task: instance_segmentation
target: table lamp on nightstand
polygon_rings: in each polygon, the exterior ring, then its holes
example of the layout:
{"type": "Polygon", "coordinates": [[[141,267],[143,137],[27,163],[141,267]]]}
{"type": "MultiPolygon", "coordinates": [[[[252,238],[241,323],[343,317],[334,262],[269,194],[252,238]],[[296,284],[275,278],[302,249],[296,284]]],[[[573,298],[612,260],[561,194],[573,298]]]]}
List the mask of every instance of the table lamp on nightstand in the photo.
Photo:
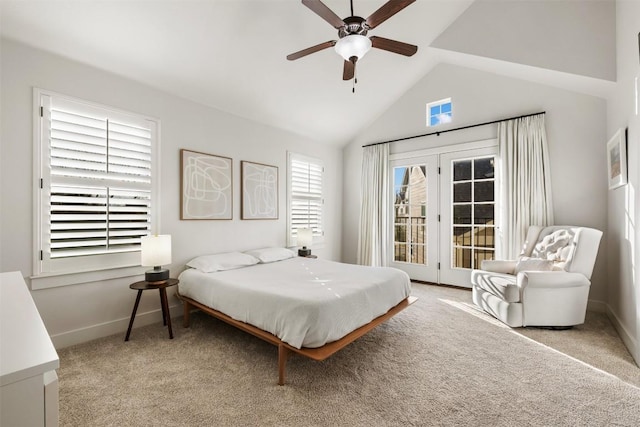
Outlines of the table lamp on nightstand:
{"type": "Polygon", "coordinates": [[[145,272],[145,280],[148,282],[163,282],[169,279],[169,270],[165,268],[161,268],[162,265],[166,265],[171,263],[171,235],[150,235],[141,237],[141,266],[154,266],[153,270],[149,270],[145,272]]]}
{"type": "Polygon", "coordinates": [[[304,257],[311,255],[311,251],[309,248],[312,242],[313,237],[311,229],[307,228],[302,228],[297,230],[297,245],[303,247],[298,250],[298,255],[304,257]]]}

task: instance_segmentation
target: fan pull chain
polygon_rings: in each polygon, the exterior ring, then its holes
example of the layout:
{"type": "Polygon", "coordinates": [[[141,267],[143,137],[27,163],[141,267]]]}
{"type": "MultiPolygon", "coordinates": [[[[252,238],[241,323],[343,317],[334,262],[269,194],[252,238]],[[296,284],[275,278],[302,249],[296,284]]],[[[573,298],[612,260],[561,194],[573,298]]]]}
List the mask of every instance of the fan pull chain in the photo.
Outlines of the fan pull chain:
{"type": "Polygon", "coordinates": [[[352,93],[355,93],[355,86],[357,83],[357,69],[355,67],[355,63],[354,65],[354,77],[353,82],[352,93]]]}

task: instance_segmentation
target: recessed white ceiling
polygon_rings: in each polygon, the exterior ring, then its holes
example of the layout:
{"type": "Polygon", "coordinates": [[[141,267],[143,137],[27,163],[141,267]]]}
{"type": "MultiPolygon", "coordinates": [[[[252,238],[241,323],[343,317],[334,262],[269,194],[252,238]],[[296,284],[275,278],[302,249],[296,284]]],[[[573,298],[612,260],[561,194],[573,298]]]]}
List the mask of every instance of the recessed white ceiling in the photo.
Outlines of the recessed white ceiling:
{"type": "MultiPolygon", "coordinates": [[[[417,54],[409,58],[374,48],[358,63],[356,92],[352,94],[352,82],[342,81],[343,60],[330,48],[295,61],[286,61],[286,55],[329,40],[337,40],[337,30],[296,0],[231,0],[185,1],[149,0],[107,1],[85,0],[27,1],[1,0],[0,5],[0,35],[145,83],[170,93],[253,120],[300,134],[322,143],[345,144],[365,128],[430,70],[434,63],[426,47],[471,4],[473,0],[419,0],[368,33],[420,46],[417,54]]],[[[366,17],[383,5],[386,0],[354,0],[354,15],[366,17]]],[[[325,4],[341,17],[350,16],[349,0],[324,0],[325,4]]]]}

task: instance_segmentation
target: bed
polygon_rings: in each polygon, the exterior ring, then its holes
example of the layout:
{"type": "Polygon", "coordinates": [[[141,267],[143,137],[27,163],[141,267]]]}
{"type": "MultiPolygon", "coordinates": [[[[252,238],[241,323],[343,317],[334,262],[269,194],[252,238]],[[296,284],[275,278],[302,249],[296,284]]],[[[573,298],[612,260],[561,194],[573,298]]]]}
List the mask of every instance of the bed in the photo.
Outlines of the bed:
{"type": "Polygon", "coordinates": [[[414,302],[416,298],[410,296],[411,290],[409,277],[403,272],[394,268],[368,267],[294,256],[293,252],[283,248],[278,250],[279,256],[264,256],[275,253],[275,249],[244,253],[221,254],[234,259],[229,263],[199,263],[191,261],[188,269],[179,275],[179,295],[184,305],[184,326],[188,328],[191,309],[196,308],[258,337],[278,347],[279,384],[284,385],[286,361],[293,352],[317,360],[324,360],[414,302]]]}

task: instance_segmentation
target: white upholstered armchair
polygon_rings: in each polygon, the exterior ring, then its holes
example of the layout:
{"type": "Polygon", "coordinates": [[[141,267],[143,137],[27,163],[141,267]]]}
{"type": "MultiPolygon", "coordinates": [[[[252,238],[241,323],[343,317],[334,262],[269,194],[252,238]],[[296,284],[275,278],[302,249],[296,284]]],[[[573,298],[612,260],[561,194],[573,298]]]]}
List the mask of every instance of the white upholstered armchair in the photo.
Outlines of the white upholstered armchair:
{"type": "Polygon", "coordinates": [[[587,305],[591,276],[598,251],[602,232],[593,228],[566,226],[553,226],[547,227],[531,226],[528,230],[523,251],[517,260],[484,260],[480,269],[472,271],[471,281],[473,302],[487,312],[511,327],[536,326],[569,327],[584,323],[587,305]]]}

